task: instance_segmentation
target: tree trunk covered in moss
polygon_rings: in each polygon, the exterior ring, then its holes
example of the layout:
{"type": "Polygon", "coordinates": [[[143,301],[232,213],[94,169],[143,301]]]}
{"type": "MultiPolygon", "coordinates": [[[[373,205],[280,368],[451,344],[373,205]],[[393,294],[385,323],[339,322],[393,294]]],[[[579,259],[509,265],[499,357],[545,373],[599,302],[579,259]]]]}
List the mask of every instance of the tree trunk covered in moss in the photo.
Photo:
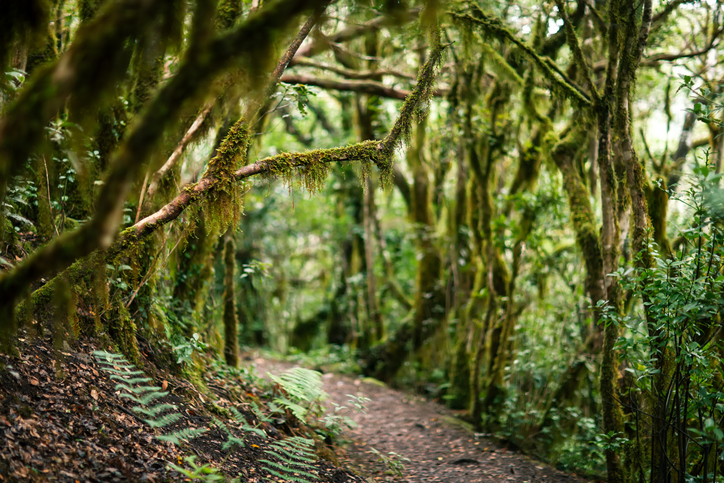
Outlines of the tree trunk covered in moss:
{"type": "Polygon", "coordinates": [[[502,374],[506,365],[509,329],[509,321],[498,313],[501,308],[505,310],[500,301],[508,295],[510,276],[507,266],[494,242],[492,225],[495,214],[495,208],[493,200],[493,190],[497,182],[497,174],[493,154],[495,149],[493,141],[499,133],[495,127],[498,121],[497,117],[509,100],[509,89],[500,81],[495,81],[486,101],[489,110],[491,131],[481,136],[471,138],[468,160],[470,168],[478,193],[480,204],[479,225],[473,229],[479,232],[476,236],[481,240],[480,253],[485,269],[485,288],[487,292],[487,306],[485,319],[474,347],[475,354],[472,377],[473,399],[472,416],[474,424],[480,428],[483,413],[499,403],[504,392],[502,374]],[[485,377],[485,398],[480,400],[481,367],[486,354],[488,362],[485,377]],[[499,369],[501,376],[496,375],[499,369]]]}
{"type": "MultiPolygon", "coordinates": [[[[375,195],[374,184],[369,173],[365,182],[363,206],[365,267],[366,283],[367,328],[365,327],[367,345],[377,343],[383,339],[385,330],[379,306],[377,291],[377,282],[374,268],[375,246],[375,195]]],[[[372,140],[378,137],[376,131],[380,129],[378,116],[382,101],[377,97],[357,94],[357,117],[360,141],[372,140]]],[[[378,55],[378,35],[374,31],[365,35],[364,41],[365,53],[371,60],[366,62],[368,69],[374,70],[378,67],[378,63],[375,59],[378,55]]],[[[381,77],[375,80],[381,81],[381,77]]]]}
{"type": "Polygon", "coordinates": [[[473,242],[472,246],[471,263],[474,267],[475,273],[470,295],[466,304],[461,311],[452,358],[449,380],[448,399],[450,407],[457,409],[472,408],[474,395],[472,387],[478,385],[471,382],[479,379],[479,369],[474,378],[472,369],[476,360],[477,346],[480,336],[481,326],[479,318],[487,304],[487,292],[482,291],[486,285],[487,273],[483,260],[480,253],[481,243],[478,227],[480,218],[480,194],[474,178],[470,177],[467,184],[467,202],[468,225],[471,229],[473,242]]]}
{"type": "MultiPolygon", "coordinates": [[[[609,53],[607,73],[604,90],[596,106],[598,137],[598,158],[601,195],[602,223],[601,240],[604,276],[610,274],[618,269],[619,259],[620,229],[617,218],[618,212],[618,183],[612,158],[611,131],[612,110],[615,98],[615,83],[618,78],[617,65],[619,58],[620,24],[612,23],[609,29],[609,53]]],[[[612,322],[604,326],[603,355],[600,372],[600,390],[602,395],[603,431],[618,438],[624,431],[623,416],[619,402],[620,396],[618,384],[619,370],[619,355],[615,348],[620,332],[619,327],[612,322]]],[[[622,483],[626,481],[626,472],[622,463],[621,455],[612,448],[607,448],[605,452],[608,481],[612,483],[622,483]]],[[[616,313],[620,313],[623,307],[621,290],[617,277],[609,277],[605,280],[606,296],[607,302],[616,313]]],[[[620,0],[612,0],[609,5],[609,16],[622,22],[621,9],[624,3],[620,0]]],[[[623,56],[630,55],[625,50],[623,56]]]]}
{"type": "Polygon", "coordinates": [[[433,333],[445,317],[445,301],[441,278],[442,262],[440,252],[436,245],[436,228],[432,210],[432,188],[430,180],[430,170],[425,164],[423,151],[425,142],[426,123],[424,119],[416,128],[415,142],[408,150],[406,158],[413,174],[412,199],[412,218],[416,231],[416,247],[420,257],[416,277],[413,323],[413,349],[418,350],[429,335],[433,333]]]}
{"type": "Polygon", "coordinates": [[[236,291],[235,287],[236,263],[235,253],[236,251],[233,229],[229,229],[224,236],[224,265],[225,269],[224,280],[223,309],[224,339],[224,356],[227,365],[237,367],[239,362],[238,331],[238,321],[236,309],[236,291]]]}
{"type": "MultiPolygon", "coordinates": [[[[463,409],[472,406],[473,393],[472,388],[472,369],[474,361],[474,345],[478,338],[473,336],[480,330],[475,322],[487,303],[482,291],[485,284],[485,269],[481,255],[482,241],[479,228],[480,218],[480,194],[476,178],[470,174],[470,163],[467,158],[472,155],[469,150],[474,149],[472,119],[475,114],[475,107],[480,94],[479,84],[483,63],[482,58],[477,65],[459,66],[456,74],[455,89],[451,94],[451,105],[457,109],[452,109],[452,118],[462,131],[458,149],[461,155],[458,165],[459,175],[466,172],[464,206],[456,206],[456,225],[461,226],[461,219],[463,215],[470,231],[470,240],[471,252],[469,258],[472,274],[472,285],[466,303],[458,311],[458,323],[451,359],[447,397],[448,405],[454,409],[463,409]],[[461,105],[464,110],[464,114],[461,119],[456,115],[461,105]]],[[[456,202],[460,203],[460,193],[456,202]]]]}

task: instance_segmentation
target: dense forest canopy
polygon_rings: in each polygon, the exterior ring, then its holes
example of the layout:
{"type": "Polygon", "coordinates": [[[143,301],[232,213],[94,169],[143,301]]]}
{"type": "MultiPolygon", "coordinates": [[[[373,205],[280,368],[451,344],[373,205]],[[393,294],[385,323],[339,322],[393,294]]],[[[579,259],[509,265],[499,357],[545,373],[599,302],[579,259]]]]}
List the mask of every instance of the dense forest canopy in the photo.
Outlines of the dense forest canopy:
{"type": "Polygon", "coordinates": [[[62,338],[95,335],[136,361],[139,339],[168,349],[188,373],[212,353],[237,366],[240,344],[317,357],[386,382],[413,386],[457,409],[476,426],[566,468],[607,476],[609,481],[717,481],[723,468],[722,292],[724,284],[721,177],[723,156],[721,39],[724,25],[722,0],[591,0],[322,2],[314,0],[13,0],[0,3],[0,265],[0,328],[3,350],[12,353],[19,329],[62,338]]]}

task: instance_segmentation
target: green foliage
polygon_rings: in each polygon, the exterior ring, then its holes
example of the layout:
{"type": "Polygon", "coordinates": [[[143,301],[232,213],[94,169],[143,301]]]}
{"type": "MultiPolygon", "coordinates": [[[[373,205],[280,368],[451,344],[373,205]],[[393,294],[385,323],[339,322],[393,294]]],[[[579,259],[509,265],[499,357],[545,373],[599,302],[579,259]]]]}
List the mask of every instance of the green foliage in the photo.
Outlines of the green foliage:
{"type": "Polygon", "coordinates": [[[190,468],[190,470],[172,463],[168,463],[168,467],[181,473],[192,481],[208,482],[219,481],[223,481],[224,477],[215,469],[207,465],[198,465],[195,463],[196,455],[184,457],[185,462],[190,468]]]}
{"type": "Polygon", "coordinates": [[[404,476],[404,462],[409,462],[410,458],[403,457],[397,453],[389,451],[387,455],[381,453],[374,448],[370,448],[370,451],[378,457],[378,462],[385,464],[389,469],[390,473],[400,478],[404,476]]]}
{"type": "MultiPolygon", "coordinates": [[[[332,402],[331,404],[334,409],[332,413],[326,411],[321,421],[327,434],[334,436],[340,435],[345,428],[352,429],[357,427],[356,423],[346,415],[340,413],[348,408],[332,402]]],[[[371,400],[363,396],[348,395],[348,403],[353,407],[355,412],[366,412],[366,403],[371,400]]]]}
{"type": "MultiPolygon", "coordinates": [[[[643,301],[642,306],[621,317],[605,305],[602,319],[607,324],[614,324],[625,329],[625,335],[619,339],[617,346],[626,362],[628,393],[621,402],[632,415],[637,440],[644,440],[665,452],[664,460],[679,464],[665,463],[684,472],[687,478],[702,478],[706,468],[713,469],[706,461],[719,461],[724,455],[721,422],[724,418],[724,392],[720,386],[722,344],[719,334],[720,315],[724,309],[724,245],[724,219],[719,208],[723,191],[719,187],[722,176],[710,165],[695,166],[689,187],[675,198],[691,210],[692,224],[681,232],[682,241],[681,248],[669,258],[661,258],[653,245],[648,246],[655,264],[649,268],[619,270],[616,274],[624,288],[643,301]],[[659,423],[661,434],[650,435],[655,423],[659,423]]],[[[601,447],[617,451],[631,444],[623,435],[602,435],[601,447]]],[[[644,455],[638,464],[651,467],[652,475],[665,470],[659,457],[649,462],[644,455]]]]}
{"type": "Polygon", "coordinates": [[[317,480],[317,476],[311,472],[313,468],[310,464],[317,460],[314,454],[314,440],[300,437],[291,437],[273,442],[269,446],[265,451],[267,455],[275,457],[278,461],[270,459],[262,459],[258,460],[263,464],[263,469],[272,475],[285,481],[301,483],[310,483],[317,480]]]}
{"type": "Polygon", "coordinates": [[[204,353],[208,348],[208,344],[204,343],[198,333],[194,333],[190,338],[181,338],[182,342],[173,346],[172,348],[176,355],[178,364],[190,364],[192,361],[192,355],[195,353],[204,353]]]}
{"type": "MultiPolygon", "coordinates": [[[[116,391],[122,391],[119,397],[131,400],[139,405],[132,408],[134,412],[146,417],[143,421],[153,428],[162,428],[170,426],[182,419],[182,415],[177,410],[177,406],[169,403],[151,403],[167,396],[168,392],[162,391],[161,387],[144,385],[153,380],[144,376],[143,371],[138,370],[122,355],[101,351],[95,351],[94,356],[105,372],[109,373],[112,380],[118,381],[115,387],[116,391]]],[[[191,428],[185,427],[166,434],[157,435],[156,439],[169,442],[180,446],[182,442],[196,438],[208,430],[203,428],[191,428]]],[[[190,464],[193,466],[193,460],[190,464]]]]}
{"type": "Polygon", "coordinates": [[[322,388],[323,385],[320,373],[307,369],[296,367],[282,373],[280,376],[268,375],[272,380],[279,385],[284,392],[284,395],[275,398],[274,402],[291,411],[294,416],[301,421],[306,423],[306,419],[307,413],[320,403],[326,395],[322,388]]]}

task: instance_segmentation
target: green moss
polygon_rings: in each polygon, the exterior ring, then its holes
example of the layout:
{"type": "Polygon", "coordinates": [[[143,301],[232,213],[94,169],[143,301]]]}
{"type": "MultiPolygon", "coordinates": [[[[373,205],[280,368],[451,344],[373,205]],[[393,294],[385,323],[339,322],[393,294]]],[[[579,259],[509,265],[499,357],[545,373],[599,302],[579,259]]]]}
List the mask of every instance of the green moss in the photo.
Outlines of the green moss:
{"type": "Polygon", "coordinates": [[[487,13],[475,4],[467,3],[466,8],[449,12],[453,18],[468,29],[479,29],[487,38],[505,39],[517,46],[527,57],[531,59],[543,74],[551,83],[553,91],[575,102],[580,106],[591,107],[591,100],[578,87],[570,83],[563,73],[559,71],[555,65],[546,58],[542,57],[530,46],[518,39],[509,29],[502,20],[487,13]]]}
{"type": "Polygon", "coordinates": [[[519,86],[523,86],[524,81],[507,61],[499,54],[497,49],[492,48],[488,43],[484,42],[480,44],[482,51],[480,55],[484,55],[487,63],[488,63],[493,71],[498,75],[500,79],[511,82],[519,86]]]}
{"type": "Polygon", "coordinates": [[[241,0],[221,0],[218,5],[215,22],[217,30],[221,31],[226,30],[234,26],[241,14],[242,9],[241,0]]]}
{"type": "Polygon", "coordinates": [[[220,232],[231,226],[237,226],[243,211],[241,185],[234,177],[235,170],[245,164],[250,138],[248,127],[245,119],[240,118],[229,130],[226,136],[219,146],[213,159],[209,161],[204,177],[210,177],[215,181],[212,189],[207,192],[204,198],[204,211],[208,228],[220,232]]]}
{"type": "Polygon", "coordinates": [[[136,333],[137,327],[119,294],[111,300],[106,316],[106,322],[105,327],[110,338],[116,346],[119,352],[125,355],[133,363],[138,364],[141,360],[136,338],[136,333]]]}
{"type": "Polygon", "coordinates": [[[470,356],[468,348],[468,331],[467,324],[462,320],[458,323],[465,324],[458,332],[458,336],[454,348],[449,381],[449,387],[447,393],[447,402],[449,407],[453,409],[465,409],[471,400],[471,365],[470,356]]]}
{"type": "Polygon", "coordinates": [[[104,1],[105,0],[79,0],[79,11],[81,22],[85,22],[91,19],[96,13],[104,1]]]}

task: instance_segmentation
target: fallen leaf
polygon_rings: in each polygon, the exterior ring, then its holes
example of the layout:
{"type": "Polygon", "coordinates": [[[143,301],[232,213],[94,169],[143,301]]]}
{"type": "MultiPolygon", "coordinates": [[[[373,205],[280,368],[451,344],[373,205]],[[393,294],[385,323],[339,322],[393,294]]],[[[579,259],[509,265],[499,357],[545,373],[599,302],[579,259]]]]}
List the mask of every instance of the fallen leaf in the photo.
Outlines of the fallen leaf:
{"type": "Polygon", "coordinates": [[[165,392],[168,386],[168,382],[167,380],[163,380],[162,383],[162,390],[165,392]]]}
{"type": "Polygon", "coordinates": [[[39,384],[39,383],[38,379],[34,378],[35,377],[30,377],[29,381],[31,385],[38,386],[39,384]]]}
{"type": "Polygon", "coordinates": [[[98,394],[96,390],[94,389],[92,389],[90,394],[93,399],[97,401],[98,399],[98,394]]]}

